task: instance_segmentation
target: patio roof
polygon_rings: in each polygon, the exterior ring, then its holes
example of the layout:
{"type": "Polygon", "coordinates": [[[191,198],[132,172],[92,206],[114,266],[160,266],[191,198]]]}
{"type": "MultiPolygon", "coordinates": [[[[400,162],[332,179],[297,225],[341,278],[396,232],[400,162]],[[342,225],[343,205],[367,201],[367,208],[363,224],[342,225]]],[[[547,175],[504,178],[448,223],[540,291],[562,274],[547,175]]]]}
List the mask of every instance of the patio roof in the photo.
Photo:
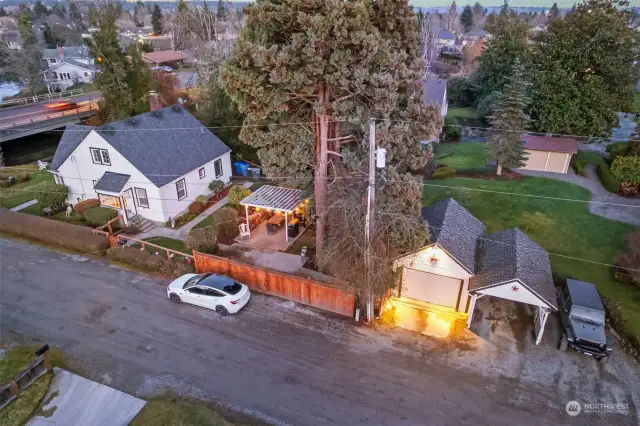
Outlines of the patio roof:
{"type": "Polygon", "coordinates": [[[94,189],[98,191],[105,191],[115,193],[119,193],[129,179],[130,175],[111,172],[105,172],[95,185],[94,189]]]}
{"type": "Polygon", "coordinates": [[[264,185],[247,197],[242,200],[240,204],[247,206],[291,212],[303,201],[303,192],[297,189],[285,188],[269,185],[264,185]]]}

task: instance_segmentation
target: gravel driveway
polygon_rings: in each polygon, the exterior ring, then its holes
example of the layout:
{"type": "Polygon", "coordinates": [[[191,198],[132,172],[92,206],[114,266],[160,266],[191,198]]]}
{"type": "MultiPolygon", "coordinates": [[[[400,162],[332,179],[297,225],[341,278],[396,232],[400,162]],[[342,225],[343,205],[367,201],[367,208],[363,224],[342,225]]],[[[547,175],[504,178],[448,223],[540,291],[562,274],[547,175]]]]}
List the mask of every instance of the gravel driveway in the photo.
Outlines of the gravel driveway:
{"type": "Polygon", "coordinates": [[[608,191],[601,184],[594,165],[587,165],[585,169],[586,176],[582,176],[576,175],[574,170],[570,166],[566,174],[518,169],[518,173],[530,176],[545,177],[572,183],[576,184],[591,191],[592,193],[592,201],[589,205],[589,211],[594,214],[610,219],[635,225],[640,225],[640,199],[634,199],[619,196],[608,191]],[[629,207],[621,206],[619,204],[638,206],[636,207],[629,207]]]}
{"type": "Polygon", "coordinates": [[[449,424],[490,425],[531,425],[572,424],[579,425],[638,424],[637,411],[640,378],[637,367],[620,353],[605,367],[575,353],[560,354],[550,346],[513,348],[496,343],[464,330],[443,341],[399,329],[371,329],[280,299],[255,294],[247,308],[237,316],[221,318],[212,311],[186,305],[173,305],[166,299],[165,282],[122,269],[99,260],[61,254],[10,240],[0,240],[2,292],[0,318],[2,340],[10,342],[25,336],[62,347],[69,368],[89,378],[143,398],[167,390],[185,396],[220,402],[237,411],[271,423],[305,425],[352,425],[362,423],[380,425],[440,425],[449,424]],[[630,411],[627,415],[582,414],[572,418],[565,413],[566,402],[575,398],[587,402],[629,403],[630,411]]]}

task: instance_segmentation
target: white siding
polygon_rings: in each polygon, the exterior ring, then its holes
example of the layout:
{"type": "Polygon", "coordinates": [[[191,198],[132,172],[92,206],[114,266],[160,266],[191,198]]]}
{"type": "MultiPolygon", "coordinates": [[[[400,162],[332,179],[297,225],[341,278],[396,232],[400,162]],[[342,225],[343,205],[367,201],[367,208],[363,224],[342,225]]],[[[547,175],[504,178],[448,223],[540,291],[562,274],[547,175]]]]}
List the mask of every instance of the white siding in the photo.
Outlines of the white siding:
{"type": "Polygon", "coordinates": [[[78,203],[78,199],[97,198],[96,192],[93,188],[93,180],[98,181],[106,171],[131,175],[131,177],[121,192],[131,187],[145,188],[149,199],[149,209],[142,208],[135,204],[139,214],[151,220],[164,221],[163,205],[161,199],[160,190],[154,185],[127,160],[93,130],[87,136],[59,168],[58,172],[62,175],[65,184],[69,189],[69,196],[68,201],[72,204],[78,203]],[[94,164],[91,155],[90,148],[108,149],[111,165],[94,164]]]}
{"type": "Polygon", "coordinates": [[[218,158],[222,163],[223,174],[216,178],[215,173],[214,164],[217,159],[209,162],[174,180],[160,188],[160,194],[163,199],[164,215],[162,221],[166,221],[183,213],[188,209],[189,204],[195,201],[199,195],[208,195],[212,193],[208,188],[208,184],[213,180],[220,180],[226,183],[229,182],[232,174],[230,153],[227,153],[218,158]],[[185,179],[187,191],[187,197],[179,201],[177,195],[176,182],[184,178],[185,179]],[[200,180],[199,173],[199,169],[203,167],[205,170],[205,177],[200,180]]]}
{"type": "Polygon", "coordinates": [[[92,71],[85,69],[66,63],[62,63],[62,64],[46,71],[46,78],[48,86],[55,86],[61,89],[64,89],[78,83],[89,83],[93,82],[93,77],[94,73],[92,71]],[[65,74],[63,78],[61,77],[61,73],[65,74]],[[66,74],[69,74],[68,79],[66,74]],[[89,75],[85,75],[86,72],[89,75]],[[56,73],[54,78],[54,73],[56,73]]]}
{"type": "MultiPolygon", "coordinates": [[[[464,269],[441,248],[436,244],[423,248],[420,252],[403,257],[397,260],[396,266],[404,266],[417,270],[459,279],[463,280],[463,287],[457,311],[464,312],[467,304],[469,278],[473,276],[464,269]],[[429,259],[434,255],[439,259],[436,263],[431,263],[429,259]]],[[[403,281],[405,277],[403,272],[403,281]]]]}
{"type": "Polygon", "coordinates": [[[511,281],[501,285],[479,290],[478,293],[515,301],[543,307],[547,307],[549,306],[518,281],[511,281]]]}

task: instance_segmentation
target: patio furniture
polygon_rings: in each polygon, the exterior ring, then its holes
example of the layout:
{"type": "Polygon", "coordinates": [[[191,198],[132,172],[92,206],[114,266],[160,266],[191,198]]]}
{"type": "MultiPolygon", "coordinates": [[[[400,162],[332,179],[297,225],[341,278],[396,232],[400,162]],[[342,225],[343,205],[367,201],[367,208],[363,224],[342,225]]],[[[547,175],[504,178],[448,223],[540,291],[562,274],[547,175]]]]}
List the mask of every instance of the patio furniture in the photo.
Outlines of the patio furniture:
{"type": "Polygon", "coordinates": [[[287,228],[288,237],[291,238],[296,238],[299,232],[299,219],[295,218],[289,222],[287,228]]]}
{"type": "Polygon", "coordinates": [[[285,214],[275,214],[268,220],[266,225],[267,229],[268,234],[273,234],[277,233],[280,228],[285,220],[285,214]]]}
{"type": "Polygon", "coordinates": [[[244,223],[239,225],[240,234],[240,238],[243,239],[248,236],[250,237],[250,233],[249,228],[247,224],[244,223]]]}
{"type": "Polygon", "coordinates": [[[45,170],[47,167],[48,163],[40,160],[37,161],[37,165],[39,169],[40,170],[45,170]]]}

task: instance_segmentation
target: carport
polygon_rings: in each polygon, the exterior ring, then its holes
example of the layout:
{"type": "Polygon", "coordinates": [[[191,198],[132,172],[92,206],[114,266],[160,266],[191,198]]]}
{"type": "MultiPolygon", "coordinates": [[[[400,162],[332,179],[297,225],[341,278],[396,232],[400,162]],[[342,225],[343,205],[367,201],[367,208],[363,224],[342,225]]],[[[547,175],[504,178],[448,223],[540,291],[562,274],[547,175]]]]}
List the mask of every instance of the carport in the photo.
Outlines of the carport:
{"type": "Polygon", "coordinates": [[[493,296],[535,306],[534,322],[537,346],[542,339],[545,326],[549,313],[557,310],[556,294],[551,272],[550,264],[547,252],[518,229],[511,229],[499,233],[482,237],[479,243],[479,263],[478,274],[470,279],[469,292],[471,298],[467,326],[470,327],[477,299],[486,296],[493,296]]]}

